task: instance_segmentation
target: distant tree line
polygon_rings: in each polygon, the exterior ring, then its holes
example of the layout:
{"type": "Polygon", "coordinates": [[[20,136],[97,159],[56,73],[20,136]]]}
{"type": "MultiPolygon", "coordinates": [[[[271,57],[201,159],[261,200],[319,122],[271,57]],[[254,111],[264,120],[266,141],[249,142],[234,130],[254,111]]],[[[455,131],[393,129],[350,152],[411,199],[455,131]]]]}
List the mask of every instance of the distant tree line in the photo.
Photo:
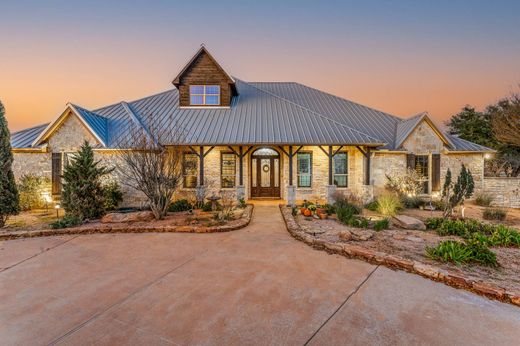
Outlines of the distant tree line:
{"type": "Polygon", "coordinates": [[[463,139],[497,150],[496,156],[486,161],[485,172],[486,176],[502,176],[515,177],[520,176],[520,96],[518,93],[502,99],[496,103],[489,105],[482,111],[478,111],[473,107],[469,105],[465,106],[458,114],[452,116],[450,120],[446,122],[450,133],[458,136],[463,139]]]}

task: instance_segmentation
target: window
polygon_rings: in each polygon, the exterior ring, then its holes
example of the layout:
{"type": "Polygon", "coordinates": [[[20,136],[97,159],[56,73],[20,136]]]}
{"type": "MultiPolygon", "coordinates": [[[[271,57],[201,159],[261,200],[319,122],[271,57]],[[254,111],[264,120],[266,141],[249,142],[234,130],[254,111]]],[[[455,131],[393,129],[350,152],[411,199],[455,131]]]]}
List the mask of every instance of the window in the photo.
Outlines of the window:
{"type": "Polygon", "coordinates": [[[297,181],[298,187],[311,187],[312,175],[312,153],[308,152],[301,152],[297,154],[297,181]]]}
{"type": "Polygon", "coordinates": [[[422,182],[423,187],[421,192],[427,194],[429,191],[429,156],[427,155],[416,155],[415,158],[415,170],[420,177],[420,181],[422,182]]]}
{"type": "Polygon", "coordinates": [[[339,187],[348,187],[348,157],[346,152],[340,152],[333,156],[333,184],[339,187]]]}
{"type": "Polygon", "coordinates": [[[235,187],[236,179],[236,157],[234,153],[221,153],[221,188],[231,188],[235,187]]]}
{"type": "Polygon", "coordinates": [[[220,85],[192,85],[189,87],[190,93],[190,105],[220,105],[220,85]]]}
{"type": "Polygon", "coordinates": [[[197,185],[198,162],[198,158],[196,154],[190,153],[184,153],[183,158],[183,180],[185,188],[195,188],[197,185]]]}

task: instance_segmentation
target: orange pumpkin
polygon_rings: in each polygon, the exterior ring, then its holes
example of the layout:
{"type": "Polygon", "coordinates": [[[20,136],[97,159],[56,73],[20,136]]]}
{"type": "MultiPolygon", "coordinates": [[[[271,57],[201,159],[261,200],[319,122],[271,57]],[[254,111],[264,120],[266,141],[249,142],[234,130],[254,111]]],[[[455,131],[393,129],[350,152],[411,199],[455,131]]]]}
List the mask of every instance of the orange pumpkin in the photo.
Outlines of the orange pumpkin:
{"type": "Polygon", "coordinates": [[[312,216],[312,214],[311,210],[310,210],[306,208],[304,211],[304,216],[308,216],[306,217],[312,216]]]}

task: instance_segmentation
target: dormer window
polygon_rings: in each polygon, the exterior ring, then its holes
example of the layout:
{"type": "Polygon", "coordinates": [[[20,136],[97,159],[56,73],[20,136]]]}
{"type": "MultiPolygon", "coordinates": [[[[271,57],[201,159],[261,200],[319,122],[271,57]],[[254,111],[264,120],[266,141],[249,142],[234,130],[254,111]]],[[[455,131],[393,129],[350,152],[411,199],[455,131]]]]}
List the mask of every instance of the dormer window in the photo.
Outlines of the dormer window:
{"type": "Polygon", "coordinates": [[[190,95],[190,105],[195,106],[220,106],[220,85],[190,85],[189,89],[190,95]]]}

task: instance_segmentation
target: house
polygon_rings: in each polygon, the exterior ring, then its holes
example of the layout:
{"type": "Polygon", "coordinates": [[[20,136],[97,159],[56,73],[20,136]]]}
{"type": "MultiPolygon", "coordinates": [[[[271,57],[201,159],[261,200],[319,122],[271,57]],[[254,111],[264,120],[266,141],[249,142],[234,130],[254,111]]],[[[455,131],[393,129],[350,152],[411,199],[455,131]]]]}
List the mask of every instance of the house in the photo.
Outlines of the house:
{"type": "MultiPolygon", "coordinates": [[[[130,102],[121,102],[91,110],[69,103],[58,117],[50,123],[13,133],[14,171],[17,177],[29,172],[44,174],[52,178],[52,193],[58,196],[61,190],[61,172],[69,154],[77,150],[85,139],[94,146],[97,157],[109,165],[115,161],[115,150],[120,148],[121,138],[131,135],[131,129],[139,128],[153,137],[157,130],[167,134],[181,128],[184,134],[181,142],[169,143],[167,136],[160,140],[163,145],[182,145],[185,150],[183,158],[183,182],[178,195],[188,196],[204,185],[215,191],[228,190],[236,193],[237,198],[253,199],[260,198],[284,199],[291,203],[302,200],[330,200],[335,190],[348,191],[360,195],[366,202],[384,190],[388,174],[404,174],[408,168],[415,169],[421,176],[424,196],[439,192],[448,167],[457,175],[462,163],[472,171],[477,191],[483,188],[484,155],[492,150],[448,134],[438,127],[426,112],[404,119],[294,82],[247,82],[234,77],[222,68],[203,45],[173,80],[174,87],[160,93],[130,102]]],[[[134,205],[145,201],[141,193],[125,188],[125,205],[134,205]]]]}

